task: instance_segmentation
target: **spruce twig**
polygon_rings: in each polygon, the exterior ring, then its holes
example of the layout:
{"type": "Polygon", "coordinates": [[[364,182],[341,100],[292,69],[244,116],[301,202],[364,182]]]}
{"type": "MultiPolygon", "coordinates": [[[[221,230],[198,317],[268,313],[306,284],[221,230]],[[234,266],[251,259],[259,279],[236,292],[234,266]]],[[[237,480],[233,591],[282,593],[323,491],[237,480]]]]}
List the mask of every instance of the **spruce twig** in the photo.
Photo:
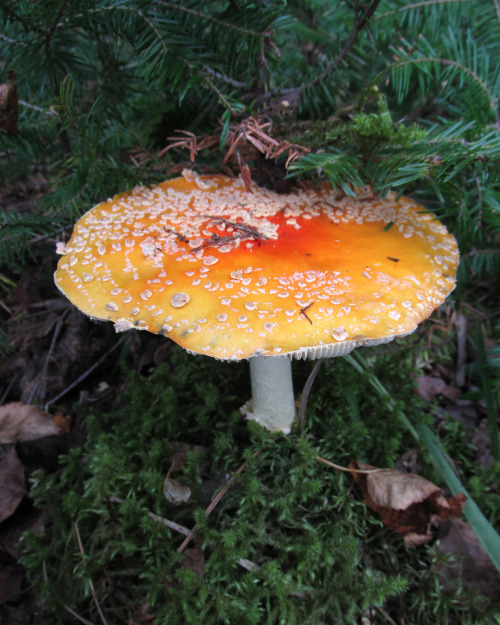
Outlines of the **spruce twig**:
{"type": "MultiPolygon", "coordinates": [[[[440,4],[448,4],[456,2],[476,2],[476,0],[422,0],[424,1],[409,4],[383,13],[378,15],[373,19],[379,20],[389,16],[394,15],[401,12],[407,11],[418,8],[440,4]]],[[[497,3],[497,0],[493,1],[497,3]]]]}
{"type": "Polygon", "coordinates": [[[169,8],[191,14],[197,17],[204,22],[212,23],[237,32],[257,38],[265,37],[271,34],[269,30],[259,32],[216,18],[208,13],[174,3],[170,2],[167,0],[158,0],[158,3],[169,8]]]}
{"type": "Polygon", "coordinates": [[[456,68],[468,75],[481,89],[487,97],[491,109],[494,110],[496,123],[499,123],[500,120],[498,112],[498,97],[492,93],[483,79],[475,72],[470,68],[457,61],[451,59],[427,56],[411,59],[405,59],[397,61],[383,69],[376,77],[372,83],[374,85],[378,82],[383,75],[397,67],[401,67],[411,65],[415,65],[423,63],[434,63],[456,68]]]}
{"type": "Polygon", "coordinates": [[[63,14],[70,0],[64,0],[61,5],[56,15],[50,28],[46,31],[45,38],[45,48],[47,54],[50,47],[50,42],[55,31],[59,24],[63,14]]]}
{"type": "MultiPolygon", "coordinates": [[[[343,48],[337,56],[330,62],[322,73],[311,81],[300,87],[301,92],[307,89],[312,88],[323,82],[340,64],[346,57],[354,45],[359,34],[366,25],[375,12],[381,0],[372,0],[363,14],[361,11],[362,9],[359,4],[359,0],[354,0],[353,4],[354,8],[354,25],[349,37],[343,48]]],[[[362,1],[362,5],[366,4],[362,1]]]]}

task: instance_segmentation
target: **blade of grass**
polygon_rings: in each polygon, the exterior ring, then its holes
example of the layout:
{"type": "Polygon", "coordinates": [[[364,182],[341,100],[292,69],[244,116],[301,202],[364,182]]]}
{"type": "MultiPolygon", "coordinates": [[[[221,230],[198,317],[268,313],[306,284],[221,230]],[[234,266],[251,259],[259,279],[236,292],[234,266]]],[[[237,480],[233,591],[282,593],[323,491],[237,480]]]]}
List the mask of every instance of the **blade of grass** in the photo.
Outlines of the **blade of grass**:
{"type": "Polygon", "coordinates": [[[477,505],[472,499],[456,475],[454,466],[436,435],[425,424],[421,424],[417,426],[423,442],[436,469],[444,479],[453,496],[461,492],[467,497],[467,501],[464,507],[464,514],[497,569],[500,571],[500,536],[485,517],[477,505]]]}
{"type": "Polygon", "coordinates": [[[424,424],[420,424],[415,428],[401,410],[397,409],[392,397],[375,375],[370,371],[366,362],[359,354],[349,355],[342,357],[361,374],[365,375],[380,398],[385,402],[387,409],[399,416],[402,422],[420,445],[425,447],[433,464],[450,490],[454,495],[461,492],[468,498],[464,508],[464,514],[495,566],[500,572],[500,536],[482,513],[477,505],[472,499],[460,481],[456,474],[454,465],[436,435],[424,424]]]}
{"type": "Polygon", "coordinates": [[[343,358],[361,374],[367,375],[368,382],[369,382],[381,399],[383,399],[389,409],[397,414],[406,427],[417,441],[419,440],[419,435],[409,420],[403,412],[396,407],[396,404],[390,394],[385,388],[374,374],[370,371],[366,362],[360,354],[355,354],[356,358],[352,354],[343,356],[343,358]]]}

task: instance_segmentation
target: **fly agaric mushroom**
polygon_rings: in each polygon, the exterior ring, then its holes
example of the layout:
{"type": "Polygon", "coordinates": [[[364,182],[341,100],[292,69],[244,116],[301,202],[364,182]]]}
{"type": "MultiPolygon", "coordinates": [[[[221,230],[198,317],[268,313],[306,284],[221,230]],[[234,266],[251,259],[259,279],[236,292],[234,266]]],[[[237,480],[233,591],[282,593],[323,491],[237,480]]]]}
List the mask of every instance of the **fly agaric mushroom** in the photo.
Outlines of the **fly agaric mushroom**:
{"type": "Polygon", "coordinates": [[[432,215],[410,199],[390,194],[383,200],[366,190],[355,198],[336,193],[328,186],[302,188],[284,196],[254,185],[249,193],[241,180],[219,175],[201,176],[186,170],[182,176],[151,188],[138,187],[94,207],[79,220],[68,243],[57,244],[61,257],[54,279],[58,287],[81,311],[96,319],[113,321],[117,332],[135,328],[167,336],[189,351],[223,360],[251,359],[252,400],[246,408],[247,415],[271,430],[289,433],[295,414],[290,358],[340,357],[358,346],[381,344],[412,332],[454,289],[459,256],[456,241],[432,215]]]}

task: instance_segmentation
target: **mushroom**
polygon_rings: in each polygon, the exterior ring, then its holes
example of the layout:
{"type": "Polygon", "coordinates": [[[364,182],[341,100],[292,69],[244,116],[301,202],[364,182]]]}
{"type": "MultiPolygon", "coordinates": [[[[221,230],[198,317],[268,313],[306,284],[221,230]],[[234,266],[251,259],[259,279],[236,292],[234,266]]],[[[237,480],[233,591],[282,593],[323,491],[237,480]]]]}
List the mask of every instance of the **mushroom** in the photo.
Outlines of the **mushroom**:
{"type": "Polygon", "coordinates": [[[253,185],[249,193],[241,180],[220,175],[202,176],[184,170],[183,176],[149,188],[139,186],[92,208],[77,222],[69,242],[57,244],[61,258],[54,278],[58,287],[79,309],[93,318],[113,321],[117,332],[135,328],[167,336],[189,351],[223,360],[250,360],[252,399],[244,409],[248,417],[270,429],[289,433],[295,416],[290,359],[341,356],[360,346],[380,344],[410,333],[453,291],[459,256],[456,241],[436,218],[412,200],[390,194],[382,200],[366,188],[354,198],[335,193],[330,186],[307,186],[285,196],[253,185]]]}

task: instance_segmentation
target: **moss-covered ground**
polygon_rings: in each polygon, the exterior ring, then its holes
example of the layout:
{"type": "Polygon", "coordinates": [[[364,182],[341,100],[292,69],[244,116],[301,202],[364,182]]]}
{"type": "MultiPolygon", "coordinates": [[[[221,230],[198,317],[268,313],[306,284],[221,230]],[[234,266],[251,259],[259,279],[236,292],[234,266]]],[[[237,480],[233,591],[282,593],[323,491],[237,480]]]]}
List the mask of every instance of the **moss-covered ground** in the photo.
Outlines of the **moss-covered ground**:
{"type": "MultiPolygon", "coordinates": [[[[271,435],[254,423],[243,420],[238,408],[250,393],[247,364],[219,363],[204,357],[194,357],[175,347],[167,363],[151,369],[146,375],[124,373],[124,389],[117,406],[108,413],[85,414],[87,446],[73,449],[64,460],[65,469],[50,477],[35,473],[32,495],[50,519],[43,531],[26,534],[24,562],[35,585],[43,589],[44,623],[70,623],[76,613],[80,622],[118,624],[147,622],[172,625],[359,624],[495,623],[496,605],[478,601],[477,590],[464,588],[458,578],[446,592],[438,575],[439,566],[453,557],[437,550],[435,542],[409,550],[400,536],[384,528],[379,519],[365,506],[350,474],[319,464],[317,455],[346,467],[352,458],[381,467],[394,466],[415,444],[404,423],[373,390],[366,375],[361,375],[343,358],[323,363],[309,397],[304,424],[287,436],[271,435]],[[176,505],[166,500],[162,485],[174,459],[180,468],[171,476],[191,489],[189,501],[176,505]],[[178,553],[185,536],[167,525],[175,523],[190,530],[197,521],[200,525],[188,547],[178,553]],[[210,515],[206,516],[207,504],[239,468],[239,472],[210,515]]],[[[424,421],[432,425],[435,416],[429,404],[414,396],[416,372],[411,354],[404,344],[379,350],[365,350],[371,370],[413,424],[424,421]]],[[[449,451],[460,465],[475,465],[462,427],[447,428],[449,451]]],[[[486,495],[492,474],[475,470],[473,490],[481,495],[491,520],[500,514],[497,497],[486,495]]],[[[314,364],[299,362],[293,364],[296,389],[300,392],[314,364]]],[[[439,483],[439,479],[422,451],[417,449],[419,473],[439,483]]]]}

